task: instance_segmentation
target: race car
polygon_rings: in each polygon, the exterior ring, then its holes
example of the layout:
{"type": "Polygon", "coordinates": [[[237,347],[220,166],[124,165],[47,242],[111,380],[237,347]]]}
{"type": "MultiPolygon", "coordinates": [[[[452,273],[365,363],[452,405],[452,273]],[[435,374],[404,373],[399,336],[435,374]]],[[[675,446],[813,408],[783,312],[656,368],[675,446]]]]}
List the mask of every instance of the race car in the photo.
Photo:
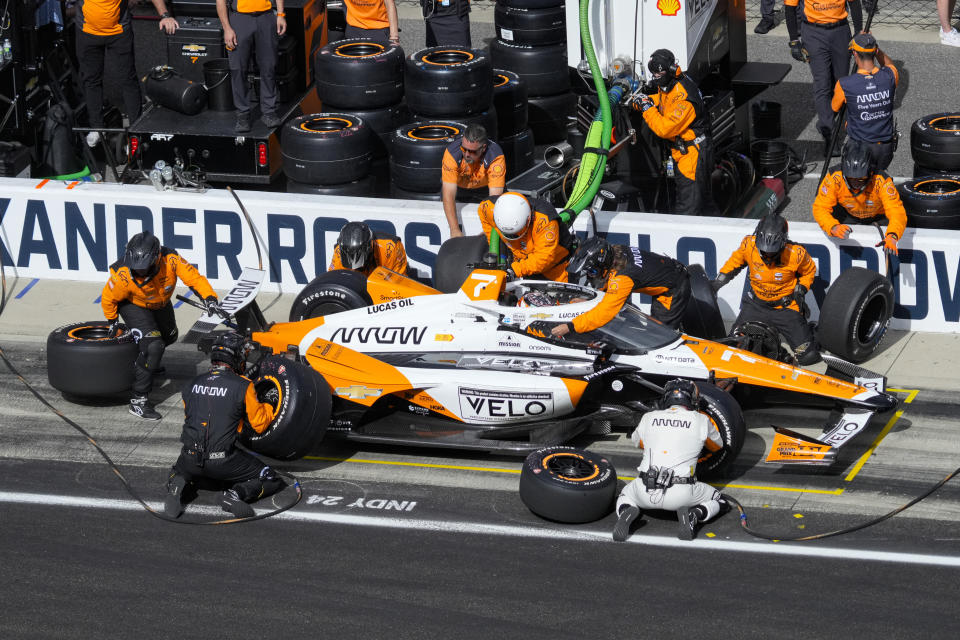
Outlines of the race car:
{"type": "Polygon", "coordinates": [[[550,328],[592,308],[604,294],[581,285],[533,280],[508,281],[504,270],[475,269],[456,293],[445,294],[380,267],[365,280],[355,272],[331,272],[320,277],[299,295],[290,313],[294,321],[256,327],[256,313],[245,323],[252,340],[268,355],[259,362],[255,384],[262,397],[271,398],[277,410],[272,425],[262,434],[244,433],[245,443],[255,451],[278,458],[297,458],[309,452],[325,434],[360,441],[521,453],[563,443],[586,431],[606,432],[615,427],[633,429],[642,413],[651,409],[666,380],[681,377],[698,381],[703,399],[701,408],[722,435],[723,449],[703,452],[698,469],[705,475],[720,473],[730,465],[741,448],[746,431],[741,409],[729,391],[737,385],[788,393],[822,398],[839,410],[815,440],[781,429],[771,453],[773,460],[831,463],[837,448],[865,427],[873,414],[895,408],[898,399],[884,390],[881,377],[838,359],[831,363],[850,380],[810,371],[724,343],[677,333],[628,303],[612,321],[593,332],[553,339],[550,328]]]}

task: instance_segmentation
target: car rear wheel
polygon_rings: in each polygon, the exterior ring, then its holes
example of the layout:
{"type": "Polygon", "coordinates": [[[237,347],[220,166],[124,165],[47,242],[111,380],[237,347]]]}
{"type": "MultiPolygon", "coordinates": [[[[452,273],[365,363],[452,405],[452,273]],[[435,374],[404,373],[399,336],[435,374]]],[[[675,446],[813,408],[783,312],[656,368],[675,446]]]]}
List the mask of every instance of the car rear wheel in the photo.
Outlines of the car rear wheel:
{"type": "Polygon", "coordinates": [[[618,483],[616,470],[608,459],[589,451],[572,447],[554,446],[535,451],[526,457],[521,473],[519,487],[521,499],[530,511],[543,518],[561,523],[585,523],[601,519],[612,511],[618,483]]]}
{"type": "Polygon", "coordinates": [[[297,295],[291,307],[288,321],[295,322],[368,306],[373,304],[366,287],[366,276],[358,271],[343,269],[339,269],[320,274],[297,295]]]}
{"type": "Polygon", "coordinates": [[[454,293],[458,291],[468,276],[471,270],[468,265],[480,262],[484,254],[488,252],[489,244],[484,233],[479,235],[455,237],[447,240],[442,244],[438,252],[433,269],[433,278],[434,288],[444,293],[454,293]]]}
{"type": "Polygon", "coordinates": [[[740,405],[730,394],[709,383],[697,382],[701,398],[700,412],[708,415],[721,437],[724,446],[718,451],[711,451],[705,447],[701,452],[697,466],[697,476],[706,479],[721,477],[729,470],[742,448],[746,433],[746,426],[740,405]]]}

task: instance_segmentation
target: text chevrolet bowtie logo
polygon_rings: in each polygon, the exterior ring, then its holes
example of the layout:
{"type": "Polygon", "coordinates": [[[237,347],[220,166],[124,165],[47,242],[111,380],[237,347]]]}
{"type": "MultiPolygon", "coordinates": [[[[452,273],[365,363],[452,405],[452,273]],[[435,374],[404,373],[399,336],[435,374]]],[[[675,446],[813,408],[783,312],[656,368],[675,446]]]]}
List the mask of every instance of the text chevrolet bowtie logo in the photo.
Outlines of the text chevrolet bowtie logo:
{"type": "Polygon", "coordinates": [[[347,387],[339,387],[335,389],[336,395],[343,397],[360,400],[370,397],[376,397],[382,395],[382,389],[374,389],[366,387],[362,385],[352,385],[347,387]]]}

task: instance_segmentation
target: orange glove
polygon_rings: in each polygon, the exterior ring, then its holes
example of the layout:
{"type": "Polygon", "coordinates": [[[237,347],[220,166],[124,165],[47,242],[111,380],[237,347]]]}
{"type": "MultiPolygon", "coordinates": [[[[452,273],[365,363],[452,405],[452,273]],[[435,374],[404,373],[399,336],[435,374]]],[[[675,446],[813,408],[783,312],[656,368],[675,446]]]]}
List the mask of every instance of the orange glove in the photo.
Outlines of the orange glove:
{"type": "Polygon", "coordinates": [[[889,254],[898,255],[898,250],[897,246],[898,240],[896,234],[888,233],[883,240],[875,245],[877,247],[883,246],[885,252],[889,254]]]}
{"type": "Polygon", "coordinates": [[[831,229],[829,233],[830,236],[842,239],[846,239],[849,235],[851,231],[851,227],[847,225],[841,224],[835,224],[831,229]]]}

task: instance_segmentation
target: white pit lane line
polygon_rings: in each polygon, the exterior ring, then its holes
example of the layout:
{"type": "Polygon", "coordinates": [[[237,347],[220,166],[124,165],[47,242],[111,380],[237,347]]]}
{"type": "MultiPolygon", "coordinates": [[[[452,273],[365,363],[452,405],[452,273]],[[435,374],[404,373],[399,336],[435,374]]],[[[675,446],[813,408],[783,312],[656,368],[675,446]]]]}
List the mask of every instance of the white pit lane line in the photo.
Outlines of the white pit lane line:
{"type": "MultiPolygon", "coordinates": [[[[784,543],[748,542],[697,539],[689,542],[674,538],[634,534],[624,543],[613,542],[610,531],[587,531],[491,524],[479,522],[434,520],[373,515],[369,516],[321,513],[300,510],[284,512],[270,518],[299,522],[306,522],[471,535],[484,535],[582,542],[605,543],[616,545],[632,544],[656,547],[677,548],[716,552],[720,551],[841,560],[852,560],[952,567],[960,567],[960,556],[944,556],[845,548],[819,547],[784,543]]],[[[143,506],[132,500],[113,500],[59,495],[5,492],[0,491],[0,503],[46,506],[78,507],[125,511],[141,511],[143,506]]],[[[216,508],[204,506],[190,506],[187,513],[192,516],[202,515],[216,519],[224,517],[224,512],[216,508]]],[[[160,502],[147,502],[152,508],[162,511],[163,507],[160,502]]]]}

